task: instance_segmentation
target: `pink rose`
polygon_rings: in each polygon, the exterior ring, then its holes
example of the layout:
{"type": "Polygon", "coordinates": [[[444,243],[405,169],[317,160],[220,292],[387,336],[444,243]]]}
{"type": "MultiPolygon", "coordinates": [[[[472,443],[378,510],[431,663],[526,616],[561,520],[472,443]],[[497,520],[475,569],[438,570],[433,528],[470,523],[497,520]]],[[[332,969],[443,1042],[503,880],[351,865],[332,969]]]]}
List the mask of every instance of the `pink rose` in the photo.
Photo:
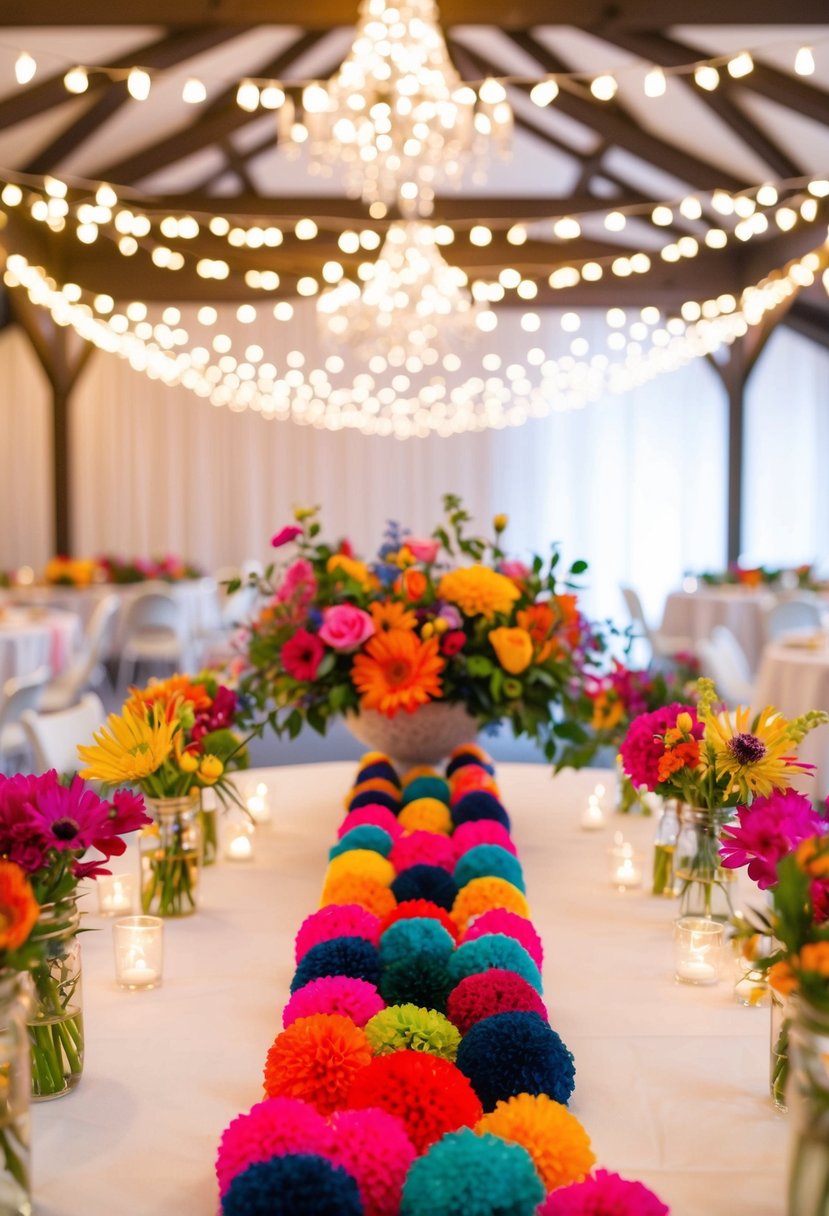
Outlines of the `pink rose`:
{"type": "Polygon", "coordinates": [[[517,582],[522,582],[530,577],[531,571],[522,561],[513,559],[502,561],[498,566],[498,571],[505,576],[512,579],[517,582]]]}
{"type": "Polygon", "coordinates": [[[292,541],[302,533],[302,528],[295,525],[286,525],[271,538],[271,545],[275,548],[280,547],[292,541]]]}
{"type": "Polygon", "coordinates": [[[408,548],[415,560],[427,564],[431,564],[436,560],[440,547],[440,542],[436,540],[429,538],[424,539],[407,537],[404,542],[405,546],[408,548]]]}
{"type": "Polygon", "coordinates": [[[376,632],[371,616],[364,611],[350,604],[342,604],[324,609],[323,624],[319,631],[319,637],[334,650],[346,653],[355,651],[370,637],[376,632]]]}

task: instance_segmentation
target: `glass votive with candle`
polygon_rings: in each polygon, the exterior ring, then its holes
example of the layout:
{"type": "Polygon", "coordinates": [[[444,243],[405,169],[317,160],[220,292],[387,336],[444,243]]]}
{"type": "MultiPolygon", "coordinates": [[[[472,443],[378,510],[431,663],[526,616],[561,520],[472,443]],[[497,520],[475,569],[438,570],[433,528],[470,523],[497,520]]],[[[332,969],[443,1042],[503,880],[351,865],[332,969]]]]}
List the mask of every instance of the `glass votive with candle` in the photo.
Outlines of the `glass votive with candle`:
{"type": "Polygon", "coordinates": [[[599,802],[599,797],[595,792],[588,797],[588,804],[581,817],[581,828],[585,830],[599,830],[605,826],[605,817],[599,802]]]}
{"type": "Polygon", "coordinates": [[[724,927],[722,923],[705,917],[679,917],[674,923],[674,965],[675,977],[678,982],[699,985],[715,984],[719,981],[723,964],[724,936],[724,927]]]}
{"type": "Polygon", "coordinates": [[[621,832],[616,832],[614,838],[614,846],[609,850],[610,862],[610,873],[611,883],[620,890],[635,888],[641,886],[642,880],[642,867],[640,858],[632,843],[625,841],[621,832]]]}
{"type": "Polygon", "coordinates": [[[271,810],[268,785],[262,781],[258,781],[253,789],[253,792],[248,794],[246,805],[254,824],[261,824],[270,821],[271,815],[271,810]]]}
{"type": "Polygon", "coordinates": [[[163,931],[164,923],[161,918],[149,916],[129,916],[117,919],[113,925],[113,937],[116,981],[119,986],[132,990],[155,988],[161,984],[163,964],[163,931]]]}
{"type": "Polygon", "coordinates": [[[100,916],[121,916],[131,914],[133,910],[134,888],[133,875],[126,873],[108,875],[101,875],[96,881],[96,886],[98,897],[98,908],[100,916]]]}
{"type": "Polygon", "coordinates": [[[229,818],[225,824],[224,847],[224,855],[227,860],[235,862],[252,861],[254,854],[254,842],[255,828],[254,824],[246,820],[229,818]]]}

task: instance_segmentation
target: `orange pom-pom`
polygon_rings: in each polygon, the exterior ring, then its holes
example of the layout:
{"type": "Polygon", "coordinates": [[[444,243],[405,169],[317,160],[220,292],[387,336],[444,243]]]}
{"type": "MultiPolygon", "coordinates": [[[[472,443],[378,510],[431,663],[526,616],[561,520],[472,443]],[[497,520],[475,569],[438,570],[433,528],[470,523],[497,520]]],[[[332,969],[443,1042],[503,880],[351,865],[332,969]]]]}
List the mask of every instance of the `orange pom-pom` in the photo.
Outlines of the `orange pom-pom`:
{"type": "Polygon", "coordinates": [[[579,1121],[566,1107],[545,1094],[533,1095],[525,1093],[497,1103],[494,1110],[484,1116],[474,1130],[480,1134],[488,1132],[524,1147],[531,1157],[547,1192],[585,1178],[596,1161],[587,1132],[579,1121]]]}
{"type": "Polygon", "coordinates": [[[401,793],[399,787],[389,780],[381,777],[374,777],[358,783],[349,791],[344,800],[344,804],[347,809],[353,798],[358,795],[367,792],[380,792],[388,794],[398,800],[401,793]]]}
{"type": "Polygon", "coordinates": [[[383,917],[393,910],[397,904],[396,897],[389,887],[374,879],[351,873],[326,879],[321,898],[320,907],[336,904],[358,904],[377,916],[383,917]]]}
{"type": "Polygon", "coordinates": [[[450,812],[446,805],[437,799],[429,797],[423,797],[412,801],[403,807],[398,817],[398,822],[408,832],[423,830],[448,835],[452,833],[452,821],[450,812]]]}
{"type": "Polygon", "coordinates": [[[475,917],[494,908],[504,908],[526,918],[530,918],[530,911],[526,898],[518,888],[503,878],[492,876],[485,876],[470,880],[457,894],[451,912],[452,918],[461,930],[465,930],[469,922],[475,917]]]}
{"type": "Polygon", "coordinates": [[[372,1055],[366,1035],[350,1018],[337,1014],[315,1014],[296,1021],[277,1036],[268,1052],[264,1072],[264,1087],[268,1097],[286,1096],[305,1100],[326,1116],[342,1106],[355,1078],[371,1061],[372,1055]]]}
{"type": "Polygon", "coordinates": [[[428,765],[414,766],[405,773],[401,780],[403,790],[413,781],[420,777],[435,777],[440,775],[434,768],[428,765]]]}

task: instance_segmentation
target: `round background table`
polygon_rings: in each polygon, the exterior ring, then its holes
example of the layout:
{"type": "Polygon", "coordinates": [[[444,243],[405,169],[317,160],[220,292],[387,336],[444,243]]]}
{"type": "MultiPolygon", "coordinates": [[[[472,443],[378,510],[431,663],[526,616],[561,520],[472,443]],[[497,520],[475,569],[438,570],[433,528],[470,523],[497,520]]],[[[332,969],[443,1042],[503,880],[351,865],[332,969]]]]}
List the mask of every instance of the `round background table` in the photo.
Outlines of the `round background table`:
{"type": "Polygon", "coordinates": [[[702,587],[692,592],[674,592],[667,597],[661,629],[667,635],[690,637],[695,643],[709,638],[715,625],[724,625],[735,635],[746,655],[752,671],[756,671],[765,640],[765,612],[777,602],[773,591],[737,586],[717,588],[702,587]]]}
{"type": "MultiPolygon", "coordinates": [[[[829,711],[829,637],[824,634],[804,634],[768,645],[763,652],[756,683],[755,707],[772,704],[788,719],[813,709],[829,711]]],[[[829,724],[810,733],[798,747],[798,758],[815,765],[814,777],[800,778],[793,784],[810,796],[824,798],[829,794],[829,724]]]]}
{"type": "Polygon", "coordinates": [[[42,666],[48,666],[54,676],[67,667],[80,646],[82,631],[80,620],[75,614],[57,609],[12,607],[0,610],[0,685],[9,679],[29,675],[42,666]]]}

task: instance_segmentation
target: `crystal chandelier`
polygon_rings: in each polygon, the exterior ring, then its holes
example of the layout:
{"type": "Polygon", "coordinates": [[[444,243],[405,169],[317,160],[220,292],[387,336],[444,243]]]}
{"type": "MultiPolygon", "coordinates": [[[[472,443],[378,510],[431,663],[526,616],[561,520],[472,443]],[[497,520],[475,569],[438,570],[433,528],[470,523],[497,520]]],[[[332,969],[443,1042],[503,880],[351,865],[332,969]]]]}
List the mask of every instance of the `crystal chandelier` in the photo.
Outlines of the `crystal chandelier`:
{"type": "Polygon", "coordinates": [[[446,262],[435,240],[434,229],[427,223],[412,220],[391,224],[376,261],[364,265],[362,285],[346,278],[322,293],[317,302],[317,312],[324,333],[347,343],[351,349],[364,356],[380,351],[389,362],[407,366],[411,370],[419,370],[474,335],[477,312],[464,271],[446,262]]]}
{"type": "Polygon", "coordinates": [[[361,0],[356,36],[350,52],[333,78],[305,86],[302,96],[303,120],[309,136],[309,154],[318,171],[329,172],[334,164],[345,166],[348,193],[369,203],[397,204],[405,216],[430,215],[436,184],[459,184],[466,159],[481,161],[493,145],[502,153],[508,152],[512,129],[512,113],[503,85],[494,79],[485,80],[477,90],[463,83],[450,58],[439,24],[435,0],[361,0]]]}

